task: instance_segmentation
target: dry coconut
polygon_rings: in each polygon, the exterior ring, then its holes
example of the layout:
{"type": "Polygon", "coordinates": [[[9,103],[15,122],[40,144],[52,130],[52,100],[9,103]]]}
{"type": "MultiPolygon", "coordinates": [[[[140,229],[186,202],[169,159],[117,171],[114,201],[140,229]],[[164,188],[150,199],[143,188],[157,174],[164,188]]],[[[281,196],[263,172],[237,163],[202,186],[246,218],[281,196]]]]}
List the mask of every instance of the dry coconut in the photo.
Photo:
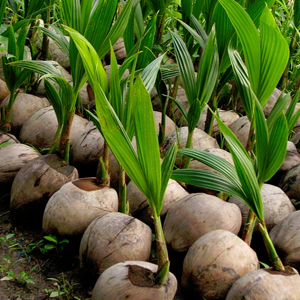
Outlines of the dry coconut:
{"type": "Polygon", "coordinates": [[[282,177],[278,185],[286,194],[292,201],[299,202],[300,200],[300,164],[297,164],[287,171],[282,177]]]}
{"type": "Polygon", "coordinates": [[[3,100],[3,99],[7,97],[10,93],[4,80],[0,79],[0,104],[3,100]]]}
{"type": "Polygon", "coordinates": [[[296,211],[292,213],[273,228],[270,232],[270,236],[278,253],[284,264],[300,269],[300,211],[296,211]]]}
{"type": "Polygon", "coordinates": [[[126,261],[114,265],[104,271],[97,281],[93,290],[92,300],[168,300],[173,300],[177,289],[177,281],[175,276],[169,272],[169,275],[165,284],[158,286],[155,285],[155,278],[154,276],[157,271],[157,265],[148,262],[138,261],[126,261]]]}
{"type": "Polygon", "coordinates": [[[82,268],[87,271],[90,276],[97,276],[105,270],[115,264],[123,261],[130,260],[147,261],[150,255],[152,239],[152,233],[150,227],[139,220],[128,215],[116,212],[106,214],[95,219],[87,228],[82,238],[80,246],[80,260],[82,268]]]}
{"type": "Polygon", "coordinates": [[[0,145],[1,145],[5,143],[13,144],[20,143],[16,137],[12,134],[1,131],[0,132],[0,145]]]}
{"type": "Polygon", "coordinates": [[[50,198],[46,206],[43,217],[43,231],[47,234],[51,234],[70,237],[74,237],[81,236],[89,225],[96,217],[112,212],[116,212],[118,209],[118,195],[116,191],[109,187],[99,187],[96,183],[96,178],[82,178],[65,184],[55,193],[50,198]]]}
{"type": "Polygon", "coordinates": [[[256,253],[243,241],[231,232],[224,230],[214,230],[199,238],[190,248],[184,260],[182,279],[182,285],[184,289],[189,290],[192,295],[197,299],[216,300],[223,300],[226,296],[233,283],[246,274],[259,268],[259,262],[256,253]]]}
{"type": "MultiPolygon", "coordinates": [[[[37,111],[42,108],[50,105],[49,101],[45,98],[41,98],[30,94],[24,93],[18,93],[13,106],[12,110],[12,114],[11,127],[14,134],[18,135],[24,123],[37,111]]],[[[0,106],[0,109],[8,107],[9,101],[9,96],[3,100],[0,106]]]]}
{"type": "MultiPolygon", "coordinates": [[[[28,143],[39,149],[48,148],[52,145],[58,125],[57,119],[53,108],[50,106],[39,110],[35,113],[26,121],[21,130],[20,135],[20,140],[26,143],[28,143]]],[[[74,115],[70,136],[70,146],[74,143],[81,133],[95,125],[93,123],[77,115],[74,115]]]]}
{"type": "Polygon", "coordinates": [[[23,168],[27,163],[36,158],[39,157],[39,153],[29,146],[23,144],[15,143],[4,146],[0,148],[0,197],[5,193],[10,191],[11,186],[15,177],[21,168],[23,168]]]}
{"type": "Polygon", "coordinates": [[[47,155],[41,156],[27,163],[18,173],[14,179],[11,191],[10,206],[12,217],[19,222],[26,223],[39,223],[41,222],[45,207],[50,197],[62,186],[66,183],[74,180],[78,178],[78,173],[76,169],[68,164],[61,158],[54,154],[49,154],[47,155]]]}
{"type": "MultiPolygon", "coordinates": [[[[194,149],[204,150],[208,148],[219,148],[219,146],[216,140],[202,130],[197,128],[196,128],[193,135],[192,144],[194,149]]],[[[166,153],[173,144],[178,142],[180,146],[180,148],[185,148],[188,136],[188,127],[181,127],[176,131],[172,132],[166,139],[164,145],[164,153],[166,153]]]]}
{"type": "Polygon", "coordinates": [[[175,203],[168,211],[164,224],[164,231],[166,243],[171,246],[172,249],[179,252],[186,252],[192,244],[200,237],[209,232],[218,229],[222,229],[230,231],[235,234],[239,233],[242,219],[240,210],[237,206],[221,200],[218,197],[202,193],[195,193],[187,196],[175,203]]]}
{"type": "MultiPolygon", "coordinates": [[[[153,224],[152,210],[150,208],[147,200],[143,193],[140,191],[132,181],[130,181],[127,187],[127,198],[129,203],[130,211],[131,215],[139,219],[151,227],[153,224]]],[[[169,209],[178,201],[189,194],[181,185],[174,180],[170,179],[167,186],[164,198],[162,210],[160,216],[164,218],[169,209]]]]}
{"type": "Polygon", "coordinates": [[[293,268],[287,267],[285,271],[275,271],[271,269],[262,269],[253,271],[248,273],[235,282],[231,288],[227,295],[226,300],[300,300],[300,277],[297,271],[293,268]]]}
{"type": "Polygon", "coordinates": [[[232,123],[229,127],[231,130],[240,141],[244,147],[246,147],[250,130],[251,123],[250,122],[247,117],[248,116],[244,116],[242,117],[241,117],[232,123]]]}
{"type": "MultiPolygon", "coordinates": [[[[268,230],[270,230],[277,224],[293,212],[296,211],[288,196],[278,187],[273,185],[267,184],[263,184],[261,191],[264,209],[264,213],[266,225],[268,230]]],[[[230,197],[228,202],[236,204],[240,209],[242,213],[243,221],[243,225],[245,224],[249,211],[249,207],[242,201],[234,197],[230,197]]],[[[259,228],[257,224],[254,231],[259,232],[259,228]]]]}

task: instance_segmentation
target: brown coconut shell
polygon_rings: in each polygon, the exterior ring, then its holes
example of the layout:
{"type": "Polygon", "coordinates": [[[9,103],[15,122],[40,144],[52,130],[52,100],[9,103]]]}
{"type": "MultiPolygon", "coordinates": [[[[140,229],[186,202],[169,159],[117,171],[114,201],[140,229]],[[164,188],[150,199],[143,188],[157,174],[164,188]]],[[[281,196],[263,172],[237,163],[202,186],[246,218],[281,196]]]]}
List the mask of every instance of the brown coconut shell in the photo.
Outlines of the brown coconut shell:
{"type": "Polygon", "coordinates": [[[12,186],[10,202],[11,213],[14,219],[23,223],[37,223],[41,222],[45,207],[50,197],[63,185],[68,182],[78,178],[78,173],[76,169],[68,164],[55,154],[48,154],[50,155],[41,156],[33,160],[20,170],[15,178],[12,186]]]}
{"type": "Polygon", "coordinates": [[[149,260],[152,238],[151,228],[139,220],[130,216],[116,212],[106,214],[95,219],[87,228],[82,238],[80,246],[80,260],[82,268],[87,271],[90,276],[97,276],[102,273],[108,268],[117,263],[129,260],[136,260],[145,261],[149,260]]]}
{"type": "MultiPolygon", "coordinates": [[[[273,185],[267,184],[263,184],[261,191],[264,209],[264,213],[266,225],[268,230],[270,230],[284,219],[293,212],[296,210],[287,195],[278,187],[273,185]]],[[[243,222],[243,226],[245,225],[249,211],[249,207],[242,201],[234,197],[230,197],[228,201],[237,205],[240,209],[242,213],[243,222]]],[[[259,227],[260,226],[256,225],[255,232],[260,232],[259,227]]]]}
{"type": "Polygon", "coordinates": [[[11,144],[4,146],[0,148],[0,195],[10,191],[11,186],[15,177],[21,168],[25,166],[27,163],[36,158],[39,157],[39,153],[29,146],[22,144],[11,144]]]}
{"type": "MultiPolygon", "coordinates": [[[[204,150],[208,148],[219,148],[219,146],[216,140],[202,130],[197,128],[196,128],[194,132],[192,142],[194,150],[195,149],[204,150]]],[[[168,136],[165,141],[163,150],[165,154],[173,144],[179,142],[180,148],[185,148],[188,136],[188,127],[184,126],[186,127],[182,127],[168,135],[168,136]]]]}
{"type": "Polygon", "coordinates": [[[278,185],[286,194],[290,199],[296,202],[300,202],[300,164],[297,164],[283,174],[278,185]]]}
{"type": "Polygon", "coordinates": [[[0,104],[10,93],[10,91],[8,89],[6,84],[4,80],[0,79],[0,104]]]}
{"type": "MultiPolygon", "coordinates": [[[[58,123],[53,108],[50,106],[39,110],[30,117],[25,123],[21,130],[20,135],[20,140],[30,144],[39,149],[47,148],[51,147],[57,129],[58,123]]],[[[93,127],[93,123],[75,114],[73,121],[70,136],[70,146],[74,143],[80,134],[89,128],[93,127]]]]}
{"type": "Polygon", "coordinates": [[[258,269],[259,265],[256,253],[244,242],[231,232],[224,230],[214,230],[199,238],[190,248],[184,260],[182,279],[182,285],[185,290],[189,290],[193,296],[197,299],[216,300],[223,300],[231,287],[239,278],[250,272],[258,269]]]}
{"type": "MultiPolygon", "coordinates": [[[[45,98],[41,98],[30,94],[24,93],[18,93],[13,106],[12,111],[11,129],[14,134],[18,135],[22,127],[27,120],[37,111],[42,108],[50,105],[49,101],[45,98]]],[[[9,103],[9,96],[2,101],[0,108],[7,108],[9,103]]]]}
{"type": "Polygon", "coordinates": [[[246,147],[250,130],[251,123],[250,122],[247,117],[248,116],[244,116],[242,117],[241,117],[232,123],[229,127],[231,130],[240,141],[244,147],[246,147]]]}
{"type": "Polygon", "coordinates": [[[221,229],[230,231],[234,234],[238,233],[240,229],[242,220],[241,213],[238,207],[222,200],[215,196],[202,193],[195,193],[187,196],[178,201],[169,209],[163,226],[166,242],[174,250],[180,252],[186,252],[198,238],[209,232],[217,229],[221,229]]]}
{"type": "MultiPolygon", "coordinates": [[[[127,187],[127,198],[129,203],[130,211],[131,215],[139,219],[148,225],[153,227],[153,220],[152,211],[145,196],[136,186],[131,180],[127,187]]],[[[165,194],[164,199],[162,210],[160,215],[163,220],[169,209],[178,201],[189,194],[181,185],[174,180],[170,179],[167,186],[165,194]]]]}
{"type": "Polygon", "coordinates": [[[1,131],[0,132],[0,145],[2,145],[4,143],[8,143],[13,144],[20,143],[18,139],[12,134],[1,131]]]}
{"type": "Polygon", "coordinates": [[[112,212],[116,212],[118,209],[118,195],[116,191],[109,187],[99,187],[96,183],[96,178],[82,178],[65,184],[56,192],[50,198],[45,209],[43,217],[43,231],[47,234],[52,234],[67,237],[75,238],[82,235],[88,226],[96,217],[112,212]]]}
{"type": "Polygon", "coordinates": [[[270,232],[270,237],[274,244],[278,253],[284,264],[284,265],[288,265],[296,268],[300,271],[300,211],[295,211],[288,216],[273,228],[270,232]]]}
{"type": "Polygon", "coordinates": [[[155,285],[155,274],[157,271],[157,265],[148,262],[140,261],[126,261],[114,265],[104,271],[97,281],[93,290],[92,300],[152,300],[156,299],[167,300],[173,300],[177,289],[177,281],[175,276],[169,272],[169,275],[165,284],[158,286],[155,285]]]}
{"type": "Polygon", "coordinates": [[[248,273],[236,281],[231,288],[227,295],[226,300],[288,300],[300,300],[300,277],[297,271],[289,267],[287,267],[285,271],[275,271],[271,269],[262,269],[253,271],[248,273]]]}

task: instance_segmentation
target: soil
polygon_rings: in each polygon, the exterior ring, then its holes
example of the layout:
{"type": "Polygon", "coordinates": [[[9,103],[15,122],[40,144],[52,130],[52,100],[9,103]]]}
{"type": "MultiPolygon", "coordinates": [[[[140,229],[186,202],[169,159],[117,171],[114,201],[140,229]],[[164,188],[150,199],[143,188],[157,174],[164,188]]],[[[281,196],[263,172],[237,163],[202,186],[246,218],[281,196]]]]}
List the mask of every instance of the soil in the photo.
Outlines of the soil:
{"type": "MultiPolygon", "coordinates": [[[[42,250],[46,248],[48,244],[55,245],[45,239],[41,227],[26,227],[22,225],[14,223],[11,218],[9,208],[9,194],[0,198],[0,300],[43,300],[48,299],[71,300],[86,300],[91,299],[92,291],[95,282],[90,282],[80,268],[78,250],[80,245],[75,245],[71,243],[61,243],[62,248],[60,252],[55,247],[42,254],[42,250]],[[4,280],[8,276],[14,277],[8,280],[4,280]]],[[[174,299],[175,300],[184,300],[179,290],[174,299]]],[[[172,271],[179,278],[181,271],[177,269],[172,271]]]]}

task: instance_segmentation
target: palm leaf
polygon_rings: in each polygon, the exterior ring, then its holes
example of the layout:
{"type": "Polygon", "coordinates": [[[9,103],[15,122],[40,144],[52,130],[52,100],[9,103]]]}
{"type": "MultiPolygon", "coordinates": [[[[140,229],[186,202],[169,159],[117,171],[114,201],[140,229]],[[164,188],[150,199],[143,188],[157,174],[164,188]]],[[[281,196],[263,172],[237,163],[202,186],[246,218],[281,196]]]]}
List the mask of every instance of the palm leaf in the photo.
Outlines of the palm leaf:
{"type": "Polygon", "coordinates": [[[276,24],[272,14],[268,8],[266,7],[263,12],[260,22],[261,40],[261,64],[260,81],[259,90],[257,94],[259,100],[264,107],[268,99],[274,90],[279,81],[286,66],[289,58],[289,48],[285,39],[281,34],[276,24]]]}
{"type": "Polygon", "coordinates": [[[179,71],[184,85],[187,97],[190,105],[192,105],[193,101],[197,98],[196,81],[193,63],[188,50],[186,46],[180,37],[175,33],[171,32],[172,37],[174,45],[175,53],[177,61],[179,67],[179,71]]]}
{"type": "Polygon", "coordinates": [[[247,205],[248,205],[260,221],[263,220],[263,206],[260,192],[260,188],[257,180],[255,171],[250,158],[248,154],[241,143],[227,126],[215,115],[215,117],[220,128],[220,130],[224,136],[229,146],[239,179],[243,190],[245,195],[247,195],[248,201],[247,205]]]}
{"type": "Polygon", "coordinates": [[[224,8],[230,20],[236,31],[240,41],[242,45],[245,56],[246,64],[249,74],[249,78],[253,92],[257,93],[259,84],[260,74],[260,45],[259,36],[256,28],[249,15],[245,11],[238,3],[233,0],[219,0],[219,2],[224,8]]]}
{"type": "Polygon", "coordinates": [[[180,182],[183,182],[195,186],[197,186],[217,191],[225,193],[236,197],[242,200],[247,203],[248,201],[247,197],[242,193],[244,192],[236,187],[231,181],[224,177],[218,174],[211,172],[211,171],[191,169],[179,169],[173,171],[171,178],[180,182]]]}
{"type": "Polygon", "coordinates": [[[282,164],[286,156],[288,136],[288,129],[287,122],[283,111],[278,118],[270,134],[269,146],[267,156],[267,168],[265,177],[265,181],[267,181],[273,177],[273,176],[278,170],[282,164]]]}

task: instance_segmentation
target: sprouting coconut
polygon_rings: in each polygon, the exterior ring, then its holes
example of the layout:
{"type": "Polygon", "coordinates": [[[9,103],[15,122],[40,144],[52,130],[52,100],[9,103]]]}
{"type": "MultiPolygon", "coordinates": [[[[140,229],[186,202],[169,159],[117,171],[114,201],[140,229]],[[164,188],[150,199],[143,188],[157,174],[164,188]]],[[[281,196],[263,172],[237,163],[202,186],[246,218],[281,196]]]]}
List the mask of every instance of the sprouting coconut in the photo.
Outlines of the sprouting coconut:
{"type": "Polygon", "coordinates": [[[76,169],[68,164],[61,158],[57,155],[53,154],[47,154],[49,155],[40,156],[26,164],[18,173],[13,182],[10,202],[11,214],[16,221],[24,223],[39,223],[41,221],[45,207],[50,197],[63,185],[68,182],[78,178],[78,173],[76,169]]]}
{"type": "Polygon", "coordinates": [[[48,234],[52,234],[72,238],[81,237],[88,226],[96,217],[112,212],[118,212],[118,196],[115,190],[107,186],[100,187],[97,183],[97,179],[95,178],[82,178],[65,184],[50,198],[45,209],[43,217],[43,231],[48,234]]]}
{"type": "Polygon", "coordinates": [[[295,211],[288,216],[275,226],[273,228],[270,232],[270,236],[283,261],[284,264],[300,269],[300,233],[299,235],[300,229],[300,211],[295,211]]]}
{"type": "MultiPolygon", "coordinates": [[[[30,117],[25,123],[21,130],[20,135],[20,140],[24,142],[28,143],[40,149],[46,148],[50,148],[53,142],[58,126],[57,118],[53,109],[53,107],[49,106],[39,110],[30,117]]],[[[71,128],[70,139],[70,143],[71,145],[75,142],[79,135],[87,129],[93,126],[93,124],[87,120],[77,115],[74,115],[74,121],[71,128]]]]}
{"type": "Polygon", "coordinates": [[[174,250],[178,252],[186,252],[192,244],[200,237],[213,230],[220,229],[231,231],[232,233],[236,234],[240,231],[242,217],[238,207],[222,200],[215,196],[202,193],[194,193],[183,198],[174,204],[168,211],[164,224],[164,231],[167,244],[174,250]]]}
{"type": "MultiPolygon", "coordinates": [[[[148,83],[146,87],[141,77],[137,77],[134,83],[130,84],[130,89],[128,95],[130,104],[132,102],[132,111],[126,111],[132,118],[132,126],[126,127],[128,119],[124,120],[121,115],[120,111],[126,113],[119,108],[116,113],[112,104],[111,106],[102,88],[107,88],[105,82],[99,81],[100,77],[95,74],[99,71],[104,76],[103,80],[105,81],[105,74],[102,65],[101,60],[91,45],[81,43],[82,38],[70,28],[68,31],[74,41],[85,64],[85,68],[89,68],[88,79],[95,93],[96,108],[99,126],[104,137],[108,145],[128,175],[145,195],[153,212],[153,219],[155,231],[155,236],[157,248],[157,272],[152,274],[155,280],[156,285],[165,285],[169,277],[169,269],[170,263],[161,223],[160,215],[163,203],[164,195],[168,181],[170,177],[176,156],[176,147],[171,147],[164,159],[163,163],[160,162],[160,152],[151,102],[149,92],[153,88],[154,82],[148,83]],[[137,143],[137,150],[135,150],[131,142],[132,135],[135,135],[137,143]],[[92,56],[85,56],[86,51],[90,52],[92,56]],[[127,133],[128,127],[131,134],[127,133]]],[[[87,229],[82,239],[83,244],[86,235],[92,237],[92,234],[88,234],[89,228],[93,228],[93,223],[98,220],[103,220],[109,216],[120,213],[110,213],[98,218],[91,223],[87,229]]],[[[162,56],[151,62],[154,70],[158,71],[162,56]]],[[[127,246],[127,240],[123,240],[121,245],[130,249],[130,240],[127,246]]],[[[124,105],[116,101],[119,99],[112,99],[114,106],[124,105]]],[[[148,284],[144,287],[145,294],[140,299],[147,297],[148,284]]],[[[111,87],[115,93],[118,89],[118,83],[111,87]]],[[[124,186],[122,197],[126,194],[126,186],[124,186]]],[[[106,256],[107,259],[113,259],[113,254],[106,256]]],[[[127,203],[122,201],[122,212],[124,203],[125,211],[127,203]]],[[[136,220],[149,228],[151,236],[151,229],[139,220],[135,219],[136,220]]],[[[149,72],[153,69],[147,68],[143,72],[149,72]]],[[[128,1],[125,5],[132,4],[132,1],[128,1]]],[[[126,225],[123,230],[119,235],[126,231],[126,225]]],[[[120,251],[120,246],[118,246],[116,253],[120,251]]],[[[124,215],[127,219],[132,217],[124,215]]],[[[86,250],[92,250],[91,246],[86,250]]],[[[110,233],[114,232],[112,227],[110,233]]],[[[113,240],[118,243],[117,238],[113,240]]],[[[113,54],[112,61],[115,61],[113,54]]],[[[134,239],[138,242],[140,239],[134,239]]],[[[145,73],[141,74],[145,77],[145,73]]],[[[111,292],[114,292],[112,287],[111,292]]],[[[153,79],[157,73],[155,73],[153,79]]]]}
{"type": "Polygon", "coordinates": [[[81,265],[84,270],[88,271],[89,275],[98,275],[108,268],[117,263],[128,260],[147,261],[150,255],[152,239],[152,235],[150,227],[137,219],[121,213],[113,212],[98,217],[88,226],[82,238],[80,246],[80,257],[81,265]]]}
{"type": "Polygon", "coordinates": [[[262,269],[253,271],[248,273],[236,281],[233,285],[229,291],[225,300],[274,300],[272,299],[281,300],[296,300],[300,299],[300,291],[299,287],[300,283],[300,277],[297,271],[291,267],[287,267],[285,271],[277,272],[272,269],[262,269]]]}
{"type": "Polygon", "coordinates": [[[0,131],[0,145],[6,143],[14,144],[19,143],[20,143],[18,139],[13,135],[12,134],[0,131]]]}
{"type": "Polygon", "coordinates": [[[247,117],[248,116],[244,116],[242,117],[241,117],[232,123],[229,127],[235,135],[240,141],[244,147],[246,147],[250,130],[251,123],[250,122],[247,117]]]}
{"type": "Polygon", "coordinates": [[[6,98],[9,94],[10,93],[4,80],[0,79],[0,103],[2,102],[4,98],[6,98]]]}
{"type": "MultiPolygon", "coordinates": [[[[197,128],[195,128],[193,135],[192,143],[194,149],[204,150],[208,148],[219,148],[219,146],[216,140],[202,130],[197,128]]],[[[166,138],[163,149],[165,153],[166,153],[171,146],[171,145],[179,143],[180,147],[180,148],[184,148],[186,145],[188,138],[188,127],[182,127],[177,130],[173,132],[166,138]]]]}
{"type": "Polygon", "coordinates": [[[157,286],[153,274],[157,273],[157,265],[148,262],[134,261],[127,261],[118,263],[105,270],[98,279],[93,290],[92,300],[123,300],[146,299],[144,295],[147,295],[147,299],[173,299],[176,292],[177,281],[175,276],[169,272],[169,276],[165,284],[157,286]]]}
{"type": "MultiPolygon", "coordinates": [[[[262,198],[264,207],[264,212],[266,225],[268,230],[270,230],[284,219],[293,212],[296,210],[287,195],[278,187],[268,184],[263,184],[261,191],[262,198]]],[[[242,213],[243,219],[243,226],[245,226],[246,221],[249,211],[249,207],[243,202],[235,197],[231,197],[228,201],[237,205],[240,209],[242,213]]],[[[259,228],[257,224],[255,231],[259,232],[259,228]]]]}
{"type": "Polygon", "coordinates": [[[190,248],[184,260],[182,279],[182,286],[196,298],[194,299],[200,299],[204,298],[208,300],[223,300],[226,296],[233,283],[249,272],[253,271],[258,269],[259,265],[258,259],[256,253],[243,241],[231,232],[224,230],[214,230],[200,237],[190,248]]]}
{"type": "Polygon", "coordinates": [[[296,202],[300,202],[300,184],[299,186],[300,178],[300,164],[297,164],[283,174],[279,183],[279,187],[283,190],[290,199],[296,202]]]}
{"type": "Polygon", "coordinates": [[[11,186],[15,177],[21,168],[25,166],[27,163],[36,158],[39,157],[39,153],[30,146],[18,143],[9,144],[0,148],[0,194],[2,195],[6,192],[10,191],[11,186]]]}
{"type": "MultiPolygon", "coordinates": [[[[50,105],[49,101],[45,98],[41,98],[30,94],[24,93],[18,93],[14,101],[14,104],[12,110],[11,130],[14,134],[18,135],[24,123],[37,111],[42,108],[50,105]]],[[[8,107],[9,101],[9,97],[6,97],[0,105],[0,109],[8,107]]]]}
{"type": "MultiPolygon", "coordinates": [[[[153,224],[153,218],[151,208],[150,208],[146,198],[140,190],[136,186],[132,181],[130,181],[127,188],[127,194],[130,210],[131,215],[139,219],[151,227],[153,224]]],[[[170,208],[178,201],[184,197],[188,195],[188,193],[180,184],[175,181],[170,179],[165,193],[163,206],[161,214],[162,220],[164,218],[170,208]]]]}

